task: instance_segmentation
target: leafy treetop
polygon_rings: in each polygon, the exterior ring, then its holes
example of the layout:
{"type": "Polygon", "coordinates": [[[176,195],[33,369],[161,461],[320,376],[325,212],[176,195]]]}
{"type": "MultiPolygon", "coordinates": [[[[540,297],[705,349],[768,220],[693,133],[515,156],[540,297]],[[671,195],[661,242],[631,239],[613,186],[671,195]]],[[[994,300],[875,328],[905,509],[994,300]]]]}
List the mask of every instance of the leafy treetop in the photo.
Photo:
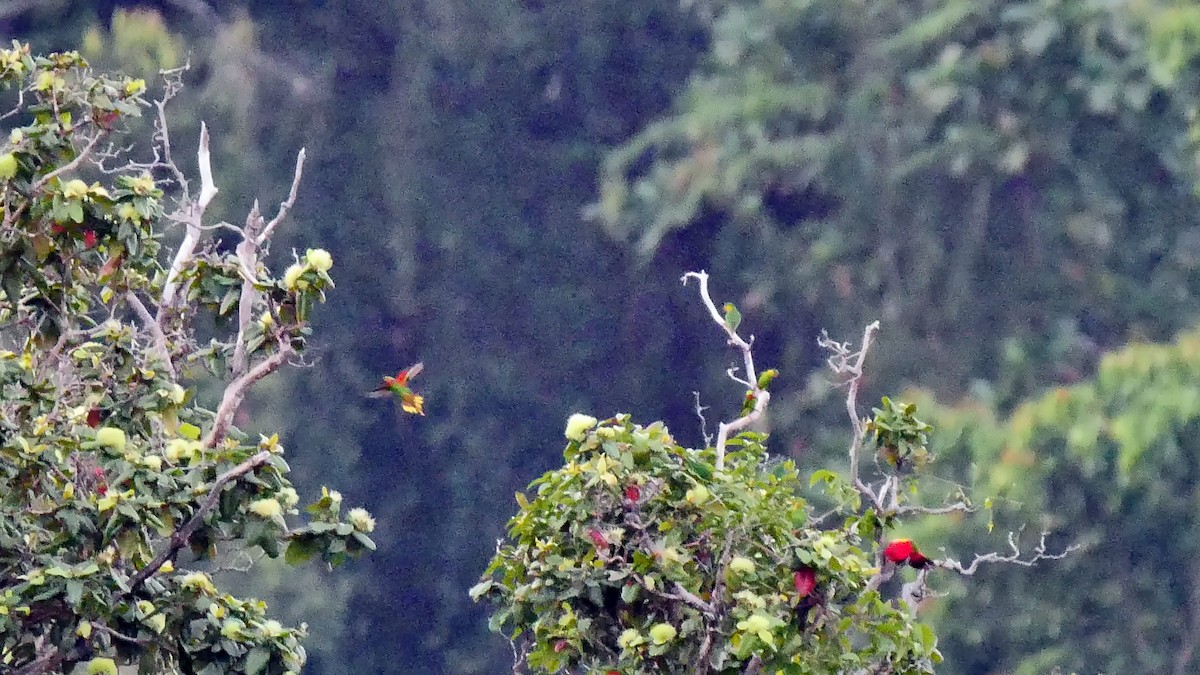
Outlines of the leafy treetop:
{"type": "Polygon", "coordinates": [[[232,596],[218,586],[221,576],[263,554],[297,562],[316,555],[332,565],[374,546],[368,535],[375,522],[362,508],[343,514],[340,494],[328,489],[307,510],[309,522],[295,528],[286,521],[299,502],[278,435],[250,437],[232,423],[250,386],[304,353],[310,311],[333,286],[329,253],[312,248],[279,275],[264,263],[271,235],[295,199],[303,161],[302,152],[290,194],[270,222],[254,207],[243,227],[216,225],[242,236],[236,251],[224,252],[204,242],[203,211],[217,193],[209,161],[207,131],[202,128],[199,155],[202,188],[195,196],[172,156],[164,105],[179,87],[179,72],[168,73],[149,161],[134,161],[119,138],[125,121],[147,109],[144,80],[98,76],[76,52],[34,56],[27,44],[0,51],[0,77],[12,106],[0,116],[11,127],[0,151],[0,594],[0,662],[4,671],[24,674],[62,672],[115,673],[118,665],[136,664],[140,673],[297,673],[305,661],[302,627],[288,627],[269,617],[262,601],[232,596]],[[165,264],[164,226],[182,226],[184,236],[165,264]],[[201,385],[215,379],[222,383],[217,405],[204,405],[201,385]]]}

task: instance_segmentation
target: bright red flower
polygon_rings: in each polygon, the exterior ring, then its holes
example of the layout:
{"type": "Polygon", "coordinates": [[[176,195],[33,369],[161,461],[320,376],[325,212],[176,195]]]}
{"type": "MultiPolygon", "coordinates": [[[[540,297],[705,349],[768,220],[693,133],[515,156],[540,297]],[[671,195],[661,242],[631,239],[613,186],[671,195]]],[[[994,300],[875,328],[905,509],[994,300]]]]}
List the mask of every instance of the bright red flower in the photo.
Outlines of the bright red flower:
{"type": "Polygon", "coordinates": [[[640,497],[640,488],[635,484],[625,487],[625,495],[628,500],[635,503],[639,501],[640,497]]]}
{"type": "Polygon", "coordinates": [[[98,239],[97,235],[94,231],[89,229],[85,231],[84,236],[85,247],[89,249],[94,247],[97,243],[98,239]]]}

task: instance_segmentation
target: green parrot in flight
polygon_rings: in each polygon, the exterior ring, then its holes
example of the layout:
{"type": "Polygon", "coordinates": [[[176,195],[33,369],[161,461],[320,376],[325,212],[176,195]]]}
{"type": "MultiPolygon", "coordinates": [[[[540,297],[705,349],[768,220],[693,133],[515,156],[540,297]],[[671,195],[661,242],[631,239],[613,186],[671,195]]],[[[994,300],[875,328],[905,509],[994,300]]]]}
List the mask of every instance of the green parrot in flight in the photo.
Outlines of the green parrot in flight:
{"type": "Polygon", "coordinates": [[[375,398],[395,395],[399,397],[401,408],[407,413],[424,415],[423,408],[424,398],[412,391],[409,385],[410,380],[420,373],[424,368],[423,363],[419,362],[402,370],[394,377],[384,376],[379,386],[367,394],[370,397],[375,398]]]}

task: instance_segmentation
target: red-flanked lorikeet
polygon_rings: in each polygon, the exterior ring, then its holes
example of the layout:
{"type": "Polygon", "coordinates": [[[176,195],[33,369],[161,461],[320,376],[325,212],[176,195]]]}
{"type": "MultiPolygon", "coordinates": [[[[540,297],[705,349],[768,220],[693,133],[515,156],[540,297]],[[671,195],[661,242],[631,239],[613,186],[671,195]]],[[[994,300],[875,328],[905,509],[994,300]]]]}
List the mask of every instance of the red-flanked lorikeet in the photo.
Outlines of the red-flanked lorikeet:
{"type": "Polygon", "coordinates": [[[379,386],[367,394],[370,397],[384,397],[392,395],[398,396],[403,410],[409,413],[423,415],[423,397],[413,392],[409,385],[410,380],[420,373],[423,369],[423,363],[419,362],[402,370],[394,377],[384,376],[379,386]]]}
{"type": "Polygon", "coordinates": [[[884,555],[887,560],[897,565],[908,564],[914,568],[921,569],[932,564],[932,560],[922,555],[910,539],[897,539],[888,543],[884,550],[884,555]]]}

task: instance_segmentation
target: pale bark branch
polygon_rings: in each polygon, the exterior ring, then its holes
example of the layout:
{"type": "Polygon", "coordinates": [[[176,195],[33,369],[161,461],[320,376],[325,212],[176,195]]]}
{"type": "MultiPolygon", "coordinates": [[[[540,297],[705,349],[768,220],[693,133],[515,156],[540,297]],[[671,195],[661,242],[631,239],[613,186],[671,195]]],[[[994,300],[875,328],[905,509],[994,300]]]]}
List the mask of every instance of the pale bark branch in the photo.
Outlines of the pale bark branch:
{"type": "Polygon", "coordinates": [[[863,365],[870,348],[874,336],[881,326],[878,320],[865,327],[859,351],[852,352],[848,343],[840,343],[832,340],[823,332],[818,341],[819,345],[833,352],[832,356],[827,359],[827,363],[836,374],[849,376],[846,382],[848,389],[845,404],[852,426],[852,438],[849,450],[849,467],[852,486],[879,511],[883,512],[886,494],[875,495],[860,477],[859,458],[866,433],[865,425],[857,410],[857,401],[859,389],[863,375],[863,365]]]}
{"type": "Polygon", "coordinates": [[[768,392],[758,386],[752,351],[753,335],[748,342],[740,337],[720,313],[710,295],[708,287],[708,274],[703,270],[699,272],[688,272],[682,276],[681,281],[685,286],[690,278],[698,281],[701,298],[711,317],[727,335],[729,345],[741,351],[744,363],[745,380],[738,378],[735,374],[736,369],[731,368],[726,372],[732,380],[749,388],[754,397],[755,403],[752,410],[730,422],[721,422],[718,427],[715,468],[721,471],[724,467],[725,449],[730,433],[740,431],[748,427],[760,419],[765,412],[770,396],[768,392]]]}
{"type": "Polygon", "coordinates": [[[1010,554],[1003,555],[998,552],[993,552],[986,554],[976,554],[970,565],[963,565],[960,561],[950,558],[932,561],[935,566],[955,571],[966,576],[974,575],[982,564],[993,563],[1005,563],[1031,567],[1044,560],[1059,560],[1082,547],[1078,544],[1073,544],[1066,547],[1059,553],[1048,553],[1046,539],[1049,533],[1044,531],[1040,535],[1039,543],[1034,547],[1032,555],[1023,558],[1020,546],[1016,539],[1015,533],[1009,531],[1008,538],[1010,554]]]}
{"type": "Polygon", "coordinates": [[[213,427],[203,441],[203,447],[213,448],[224,440],[234,417],[246,395],[250,386],[269,375],[283,365],[294,352],[286,342],[280,341],[279,350],[233,381],[226,388],[216,414],[213,427]]]}
{"type": "Polygon", "coordinates": [[[247,344],[246,336],[253,317],[253,309],[260,292],[255,288],[260,242],[259,234],[264,226],[257,200],[253,204],[242,233],[242,240],[237,247],[236,252],[242,277],[238,316],[238,331],[235,340],[232,362],[232,370],[235,376],[241,375],[248,367],[247,344]]]}
{"type": "Polygon", "coordinates": [[[31,193],[35,193],[55,178],[75,170],[89,157],[99,142],[105,135],[102,130],[97,130],[95,135],[79,153],[74,159],[41,177],[31,188],[31,193]]]}
{"type": "MultiPolygon", "coordinates": [[[[219,191],[213,181],[209,148],[209,136],[205,123],[201,122],[199,149],[197,154],[202,183],[200,195],[194,205],[185,205],[186,210],[181,219],[185,225],[185,236],[173,259],[162,294],[158,316],[159,324],[163,321],[166,311],[174,305],[179,288],[179,276],[184,266],[193,256],[203,232],[201,225],[203,214],[208,204],[219,191]]],[[[164,145],[165,151],[169,152],[169,145],[164,145]]]]}
{"type": "Polygon", "coordinates": [[[270,238],[276,228],[294,205],[297,198],[299,185],[301,181],[306,155],[305,149],[301,148],[297,156],[293,179],[288,196],[280,205],[276,215],[266,226],[259,237],[259,244],[263,243],[270,238]]]}
{"type": "Polygon", "coordinates": [[[167,343],[167,339],[161,327],[147,308],[133,291],[126,291],[125,296],[126,302],[132,307],[153,338],[155,348],[172,380],[176,380],[176,373],[171,358],[170,350],[167,343]]]}

